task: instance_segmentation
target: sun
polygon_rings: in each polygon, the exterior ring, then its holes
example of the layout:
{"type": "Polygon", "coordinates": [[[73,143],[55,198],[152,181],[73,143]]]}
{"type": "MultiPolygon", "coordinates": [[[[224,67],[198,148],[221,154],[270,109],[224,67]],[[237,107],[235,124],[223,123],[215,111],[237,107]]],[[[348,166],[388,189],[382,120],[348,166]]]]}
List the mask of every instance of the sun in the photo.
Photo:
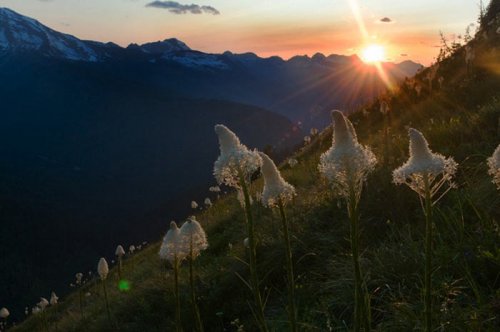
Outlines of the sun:
{"type": "Polygon", "coordinates": [[[385,60],[385,51],[383,46],[376,44],[371,44],[369,45],[368,45],[362,49],[361,56],[362,60],[366,63],[377,63],[385,60]]]}

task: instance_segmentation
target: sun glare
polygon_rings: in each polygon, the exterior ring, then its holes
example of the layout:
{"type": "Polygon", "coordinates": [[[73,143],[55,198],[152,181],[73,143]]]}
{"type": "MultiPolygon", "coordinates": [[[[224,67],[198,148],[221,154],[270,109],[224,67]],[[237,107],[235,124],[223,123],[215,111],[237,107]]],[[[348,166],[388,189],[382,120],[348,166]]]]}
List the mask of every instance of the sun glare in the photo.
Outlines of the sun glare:
{"type": "Polygon", "coordinates": [[[385,55],[384,48],[380,45],[375,44],[371,44],[363,48],[361,56],[362,60],[366,63],[377,63],[382,61],[385,59],[385,55]]]}

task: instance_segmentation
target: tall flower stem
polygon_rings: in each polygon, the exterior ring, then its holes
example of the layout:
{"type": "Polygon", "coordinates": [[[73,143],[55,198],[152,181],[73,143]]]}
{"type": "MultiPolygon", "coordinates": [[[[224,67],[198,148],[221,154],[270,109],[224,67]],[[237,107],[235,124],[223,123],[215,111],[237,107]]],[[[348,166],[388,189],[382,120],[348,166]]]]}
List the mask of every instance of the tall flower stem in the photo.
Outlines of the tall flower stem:
{"type": "Polygon", "coordinates": [[[122,258],[120,255],[118,258],[118,270],[119,280],[122,280],[122,258]]]}
{"type": "Polygon", "coordinates": [[[194,261],[193,256],[193,246],[192,241],[191,239],[190,250],[189,269],[190,279],[191,297],[192,307],[192,311],[196,321],[196,329],[194,329],[198,332],[203,332],[204,330],[200,315],[199,309],[197,303],[195,290],[194,277],[193,265],[194,261]]]}
{"type": "Polygon", "coordinates": [[[424,179],[425,197],[425,207],[426,228],[425,251],[425,260],[424,297],[425,332],[432,332],[432,301],[431,296],[432,282],[431,278],[432,272],[432,223],[433,219],[432,214],[432,205],[430,189],[429,178],[428,174],[424,174],[423,179],[424,179]]]}
{"type": "Polygon", "coordinates": [[[175,317],[176,325],[176,332],[180,332],[182,331],[181,318],[180,293],[179,295],[179,264],[177,256],[176,256],[174,260],[174,291],[174,295],[176,303],[175,317]]]}
{"type": "Polygon", "coordinates": [[[251,285],[256,307],[256,316],[260,330],[264,332],[268,331],[267,325],[265,320],[263,303],[259,287],[259,281],[257,272],[256,253],[255,234],[253,218],[251,211],[251,207],[250,196],[247,183],[240,169],[239,174],[239,183],[242,189],[244,197],[244,205],[249,243],[249,252],[250,260],[249,264],[251,277],[251,285]]]}
{"type": "Polygon", "coordinates": [[[362,324],[366,332],[370,331],[369,303],[366,300],[366,295],[362,286],[363,282],[359,260],[359,216],[358,205],[359,197],[356,193],[353,185],[350,184],[348,204],[348,212],[350,220],[351,236],[351,247],[353,260],[355,289],[354,296],[355,303],[354,312],[354,331],[359,332],[362,324]]]}
{"type": "Polygon", "coordinates": [[[83,293],[81,287],[79,289],[79,300],[80,314],[82,319],[84,318],[83,303],[83,293]]]}
{"type": "Polygon", "coordinates": [[[104,295],[105,300],[105,304],[107,313],[108,320],[110,324],[112,324],[111,315],[109,305],[108,297],[107,293],[107,289],[105,280],[100,281],[102,282],[104,295]]]}
{"type": "Polygon", "coordinates": [[[291,245],[289,229],[289,225],[281,198],[279,201],[279,209],[282,222],[283,230],[286,252],[286,259],[288,279],[288,311],[290,323],[290,331],[294,332],[298,332],[297,321],[297,314],[295,302],[295,285],[293,265],[291,245]]]}

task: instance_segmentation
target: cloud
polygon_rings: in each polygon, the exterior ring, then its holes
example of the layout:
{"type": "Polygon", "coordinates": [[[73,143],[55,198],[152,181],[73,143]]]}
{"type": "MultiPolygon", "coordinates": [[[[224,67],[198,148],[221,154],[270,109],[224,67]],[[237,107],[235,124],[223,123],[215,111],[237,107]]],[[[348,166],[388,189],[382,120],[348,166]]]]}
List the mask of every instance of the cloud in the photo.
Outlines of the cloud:
{"type": "Polygon", "coordinates": [[[217,9],[211,6],[202,6],[195,4],[186,5],[173,1],[154,1],[147,4],[146,7],[149,7],[165,9],[174,14],[189,14],[187,13],[196,14],[200,14],[205,13],[214,15],[218,15],[221,13],[217,9]]]}
{"type": "Polygon", "coordinates": [[[382,18],[377,22],[384,23],[393,23],[393,20],[388,17],[384,17],[382,18]]]}
{"type": "Polygon", "coordinates": [[[409,55],[405,53],[401,53],[400,56],[402,57],[406,57],[409,55]]]}

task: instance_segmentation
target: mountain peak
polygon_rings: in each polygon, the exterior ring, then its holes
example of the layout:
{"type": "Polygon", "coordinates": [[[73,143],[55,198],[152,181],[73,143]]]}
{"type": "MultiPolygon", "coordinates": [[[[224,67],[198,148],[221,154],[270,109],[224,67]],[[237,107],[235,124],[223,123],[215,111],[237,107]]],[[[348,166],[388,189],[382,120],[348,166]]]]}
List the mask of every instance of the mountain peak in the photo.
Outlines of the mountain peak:
{"type": "Polygon", "coordinates": [[[8,8],[0,8],[0,49],[17,52],[29,52],[36,51],[42,54],[71,60],[92,61],[97,61],[99,57],[91,44],[80,40],[73,36],[61,33],[53,30],[45,26],[36,20],[22,15],[8,8]]]}
{"type": "Polygon", "coordinates": [[[161,41],[146,43],[139,46],[144,51],[148,53],[155,54],[161,54],[174,52],[181,51],[190,51],[191,49],[183,42],[175,38],[168,38],[161,41]]]}

